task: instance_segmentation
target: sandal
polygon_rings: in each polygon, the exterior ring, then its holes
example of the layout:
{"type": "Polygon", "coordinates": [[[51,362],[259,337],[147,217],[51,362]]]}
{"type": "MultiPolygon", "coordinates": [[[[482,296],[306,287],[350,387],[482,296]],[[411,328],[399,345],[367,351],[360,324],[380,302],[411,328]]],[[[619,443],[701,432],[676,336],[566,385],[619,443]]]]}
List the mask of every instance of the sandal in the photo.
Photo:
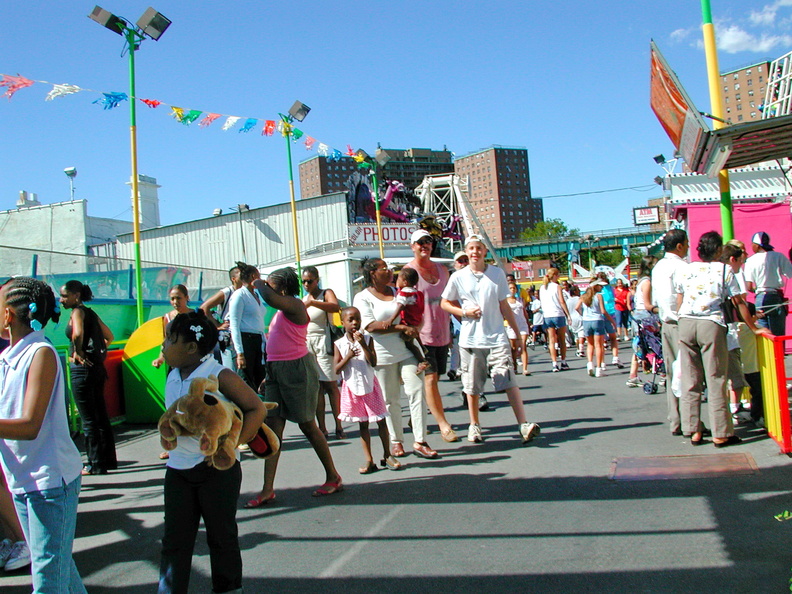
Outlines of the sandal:
{"type": "Polygon", "coordinates": [[[335,435],[336,439],[341,440],[343,440],[347,438],[345,431],[341,428],[337,429],[336,428],[335,435]]]}
{"type": "Polygon", "coordinates": [[[334,482],[326,482],[320,487],[312,493],[312,497],[321,497],[341,492],[344,488],[340,477],[334,482]]]}
{"type": "Polygon", "coordinates": [[[459,438],[457,434],[450,425],[445,431],[441,430],[441,437],[445,442],[450,443],[459,441],[459,438]]]}
{"type": "Polygon", "coordinates": [[[392,456],[397,458],[406,456],[406,453],[401,442],[397,442],[392,444],[391,448],[391,452],[392,456]]]}
{"type": "Polygon", "coordinates": [[[383,468],[387,468],[390,470],[399,470],[402,468],[402,464],[392,456],[388,456],[388,457],[381,460],[380,464],[383,468]]]}
{"type": "Polygon", "coordinates": [[[169,451],[165,450],[159,454],[159,459],[164,460],[170,459],[169,458],[169,451]]]}
{"type": "Polygon", "coordinates": [[[245,503],[243,507],[246,509],[253,509],[261,507],[270,503],[274,501],[277,498],[274,492],[267,497],[263,497],[261,493],[255,498],[252,499],[245,503]]]}
{"type": "Polygon", "coordinates": [[[735,435],[727,437],[723,442],[712,441],[715,448],[721,448],[742,443],[743,440],[739,437],[735,435]]]}
{"type": "Polygon", "coordinates": [[[359,469],[359,473],[362,474],[370,474],[375,472],[379,470],[379,469],[373,461],[367,464],[367,466],[361,467],[359,469]]]}

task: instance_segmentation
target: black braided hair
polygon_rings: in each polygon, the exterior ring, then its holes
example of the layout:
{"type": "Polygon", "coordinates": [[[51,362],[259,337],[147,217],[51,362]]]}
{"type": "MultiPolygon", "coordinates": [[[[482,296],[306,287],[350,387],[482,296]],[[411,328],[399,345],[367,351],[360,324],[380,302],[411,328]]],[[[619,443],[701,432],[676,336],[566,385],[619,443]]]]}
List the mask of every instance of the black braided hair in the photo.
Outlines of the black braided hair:
{"type": "Polygon", "coordinates": [[[269,274],[267,278],[275,282],[278,288],[285,290],[288,295],[295,296],[299,294],[300,288],[300,282],[298,277],[294,268],[288,267],[283,267],[285,268],[278,269],[269,274]]]}
{"type": "Polygon", "coordinates": [[[245,263],[240,261],[236,262],[236,268],[238,268],[240,272],[240,280],[245,283],[249,283],[253,280],[255,275],[258,271],[256,267],[245,263]]]}
{"type": "Polygon", "coordinates": [[[64,287],[67,292],[78,294],[82,302],[90,302],[93,298],[92,291],[88,285],[83,283],[78,280],[70,280],[65,283],[64,287]]]}
{"type": "Polygon", "coordinates": [[[15,277],[6,282],[3,286],[5,289],[6,305],[13,310],[18,319],[35,330],[41,330],[51,319],[58,323],[60,316],[60,307],[50,286],[39,280],[29,277],[15,277]]]}
{"type": "Polygon", "coordinates": [[[363,275],[363,282],[364,286],[369,287],[373,286],[373,282],[371,278],[371,273],[375,271],[383,261],[381,258],[375,257],[370,258],[366,257],[361,262],[361,268],[363,275]]]}
{"type": "Polygon", "coordinates": [[[197,342],[200,356],[204,356],[213,350],[218,341],[218,331],[214,324],[210,322],[203,311],[199,308],[188,313],[181,313],[176,315],[168,325],[167,332],[168,336],[174,336],[181,337],[184,342],[197,342]]]}

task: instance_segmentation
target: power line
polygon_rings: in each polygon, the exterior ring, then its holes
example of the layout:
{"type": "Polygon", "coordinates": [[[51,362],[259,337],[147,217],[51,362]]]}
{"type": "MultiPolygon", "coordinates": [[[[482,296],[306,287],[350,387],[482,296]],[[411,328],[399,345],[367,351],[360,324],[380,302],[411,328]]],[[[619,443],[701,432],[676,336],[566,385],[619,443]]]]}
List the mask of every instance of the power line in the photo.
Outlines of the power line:
{"type": "Polygon", "coordinates": [[[650,189],[657,187],[655,183],[650,185],[631,187],[626,187],[613,189],[594,191],[566,194],[542,196],[532,196],[533,199],[544,199],[564,197],[571,197],[605,193],[631,190],[638,191],[647,191],[650,189]]]}

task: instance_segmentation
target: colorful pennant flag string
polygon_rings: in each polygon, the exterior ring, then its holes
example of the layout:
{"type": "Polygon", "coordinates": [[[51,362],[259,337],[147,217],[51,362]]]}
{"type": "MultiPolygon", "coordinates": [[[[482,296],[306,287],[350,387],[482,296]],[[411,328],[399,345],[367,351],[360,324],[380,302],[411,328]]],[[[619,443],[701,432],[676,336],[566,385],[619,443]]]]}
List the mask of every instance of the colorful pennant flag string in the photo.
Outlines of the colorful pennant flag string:
{"type": "Polygon", "coordinates": [[[110,93],[103,93],[103,97],[92,102],[94,104],[99,104],[103,106],[103,109],[108,110],[112,109],[118,106],[121,101],[128,101],[128,96],[124,93],[112,92],[110,93]]]}
{"type": "Polygon", "coordinates": [[[19,90],[33,85],[35,81],[27,79],[19,75],[15,76],[7,75],[3,75],[2,79],[0,79],[0,87],[6,87],[7,89],[3,96],[7,96],[10,100],[14,93],[19,90]]]}
{"type": "MultiPolygon", "coordinates": [[[[3,96],[10,99],[19,90],[39,83],[52,86],[44,100],[50,101],[60,97],[86,91],[102,95],[91,103],[101,105],[105,111],[113,109],[122,101],[137,100],[153,109],[163,105],[170,108],[170,115],[179,122],[188,126],[203,116],[197,125],[202,128],[208,127],[214,122],[222,117],[226,118],[222,126],[223,132],[234,128],[242,118],[238,116],[229,116],[224,114],[194,109],[187,109],[175,106],[159,100],[131,97],[121,92],[103,92],[65,83],[57,84],[45,81],[33,80],[17,75],[0,74],[0,87],[7,88],[3,96]]],[[[310,136],[305,135],[303,131],[294,127],[292,123],[281,119],[275,120],[255,118],[244,118],[242,127],[237,131],[246,133],[253,130],[259,121],[263,122],[261,136],[273,136],[276,130],[284,137],[290,137],[295,142],[302,140],[306,150],[311,152],[316,146],[318,154],[332,161],[339,161],[345,155],[353,157],[362,169],[367,163],[364,155],[356,153],[349,144],[345,153],[344,153],[310,136]]]]}
{"type": "Polygon", "coordinates": [[[74,85],[66,84],[54,84],[52,90],[48,94],[45,99],[46,101],[50,101],[56,98],[76,93],[82,90],[80,87],[74,85]]]}

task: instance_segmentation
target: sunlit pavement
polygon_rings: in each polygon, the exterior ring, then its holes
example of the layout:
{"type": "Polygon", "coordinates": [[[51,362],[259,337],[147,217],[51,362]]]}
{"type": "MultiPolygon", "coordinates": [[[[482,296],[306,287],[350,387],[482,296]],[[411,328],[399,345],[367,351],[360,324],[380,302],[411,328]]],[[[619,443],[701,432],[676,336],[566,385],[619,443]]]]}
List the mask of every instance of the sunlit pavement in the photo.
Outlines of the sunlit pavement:
{"type": "MultiPolygon", "coordinates": [[[[737,427],[746,443],[717,451],[710,443],[694,449],[686,438],[670,436],[665,418],[665,393],[650,395],[625,386],[627,371],[609,367],[604,378],[588,378],[583,359],[570,358],[571,371],[552,373],[546,352],[532,352],[531,377],[518,376],[529,420],[541,423],[541,434],[527,447],[521,446],[516,423],[504,395],[487,394],[491,409],[480,414],[485,443],[467,443],[467,412],[460,403],[461,382],[440,381],[447,413],[462,441],[446,445],[434,424],[428,442],[441,453],[438,460],[424,460],[408,454],[402,470],[357,474],[363,460],[356,427],[347,426],[348,439],[329,443],[346,488],[342,493],[318,499],[310,494],[324,480],[320,464],[295,425],[288,426],[276,484],[277,499],[271,506],[238,512],[246,592],[456,592],[471,588],[484,592],[703,592],[787,592],[792,574],[791,523],[773,517],[791,509],[792,465],[773,442],[751,427],[737,427]],[[717,455],[738,452],[750,454],[759,470],[756,474],[699,479],[616,481],[609,479],[614,458],[624,457],[717,455]]],[[[89,592],[152,592],[156,588],[162,520],[162,461],[154,427],[122,427],[119,433],[120,470],[106,476],[84,477],[74,555],[89,592]]],[[[191,592],[210,592],[208,548],[201,530],[196,546],[191,592]]],[[[262,480],[264,463],[244,454],[241,504],[254,495],[262,480]]],[[[18,573],[0,577],[3,593],[29,592],[29,577],[18,573]]],[[[376,434],[372,438],[375,459],[382,458],[376,434]]],[[[405,446],[409,452],[412,438],[407,432],[405,446]]]]}

